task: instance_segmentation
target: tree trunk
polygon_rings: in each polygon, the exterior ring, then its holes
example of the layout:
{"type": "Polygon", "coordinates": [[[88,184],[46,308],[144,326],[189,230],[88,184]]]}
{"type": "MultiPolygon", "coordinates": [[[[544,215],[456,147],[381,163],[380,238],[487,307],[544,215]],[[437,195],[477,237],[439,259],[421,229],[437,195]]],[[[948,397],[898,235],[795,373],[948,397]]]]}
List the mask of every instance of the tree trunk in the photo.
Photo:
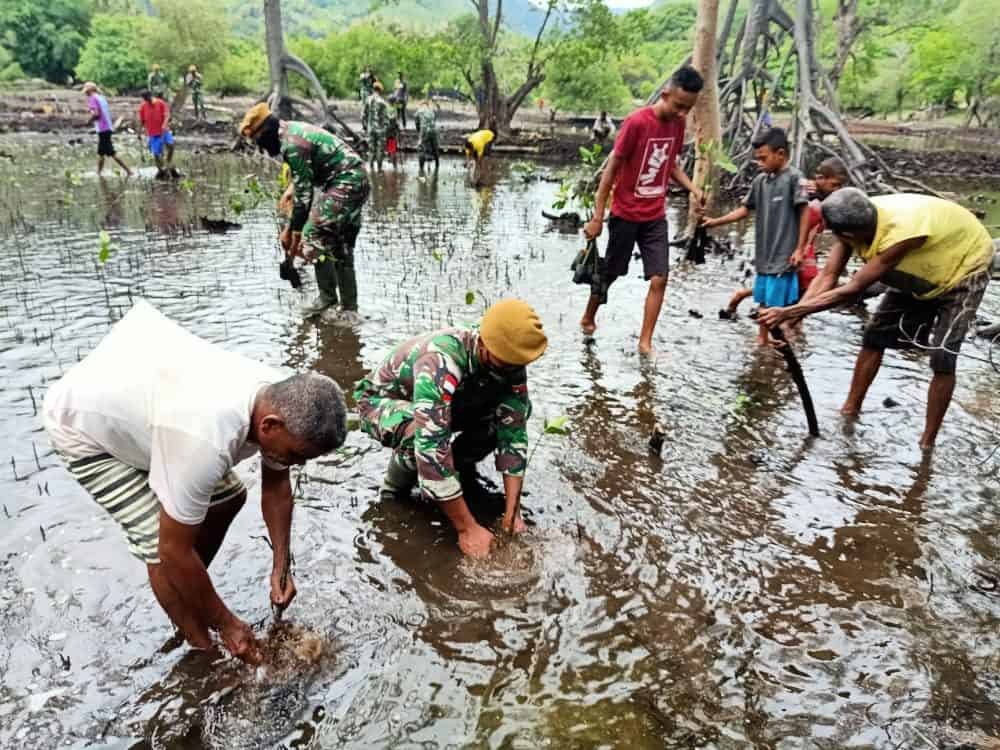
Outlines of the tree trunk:
{"type": "MultiPolygon", "coordinates": [[[[718,97],[716,44],[719,0],[700,0],[698,7],[692,64],[702,75],[705,83],[692,111],[695,139],[696,160],[693,180],[695,185],[708,193],[709,207],[714,204],[717,191],[714,170],[711,155],[713,150],[720,149],[722,144],[718,97]]],[[[689,221],[694,222],[697,207],[695,201],[689,201],[689,221]]]]}
{"type": "Polygon", "coordinates": [[[524,82],[509,96],[505,96],[501,90],[493,63],[503,11],[503,0],[497,0],[494,16],[490,17],[489,0],[470,0],[477,12],[478,24],[483,43],[479,87],[471,78],[470,71],[466,71],[465,76],[476,97],[480,128],[489,128],[509,132],[512,119],[529,94],[543,82],[545,77],[543,71],[544,61],[539,59],[539,47],[551,15],[557,4],[555,0],[548,1],[545,15],[536,35],[524,82]]]}
{"type": "Polygon", "coordinates": [[[285,64],[285,48],[282,23],[280,0],[264,0],[265,32],[266,47],[269,66],[270,91],[268,97],[269,106],[281,119],[289,119],[292,115],[292,106],[289,89],[287,71],[285,64]]]}
{"type": "Polygon", "coordinates": [[[837,55],[829,74],[834,86],[838,83],[850,56],[851,49],[862,31],[862,25],[858,18],[858,8],[859,0],[838,0],[835,21],[837,29],[837,55]]]}

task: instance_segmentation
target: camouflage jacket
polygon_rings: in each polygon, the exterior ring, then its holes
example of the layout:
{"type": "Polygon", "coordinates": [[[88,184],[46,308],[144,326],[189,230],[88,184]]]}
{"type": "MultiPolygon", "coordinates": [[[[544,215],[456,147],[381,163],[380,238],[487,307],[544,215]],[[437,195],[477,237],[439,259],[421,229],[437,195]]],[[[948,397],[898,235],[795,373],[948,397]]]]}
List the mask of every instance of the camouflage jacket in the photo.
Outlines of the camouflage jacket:
{"type": "Polygon", "coordinates": [[[312,203],[314,187],[327,187],[335,185],[355,185],[365,181],[365,169],[360,157],[343,141],[334,134],[308,123],[282,120],[279,131],[282,160],[288,164],[294,186],[294,203],[290,224],[292,231],[300,231],[307,221],[312,203]]]}
{"type": "Polygon", "coordinates": [[[147,89],[153,94],[162,98],[165,95],[167,87],[167,77],[161,72],[150,72],[147,78],[147,89]]]}
{"type": "Polygon", "coordinates": [[[423,107],[417,112],[415,120],[416,128],[422,138],[429,137],[437,132],[436,121],[436,116],[433,110],[428,107],[423,107]]]}
{"type": "Polygon", "coordinates": [[[389,109],[388,104],[382,96],[377,93],[373,93],[366,101],[363,116],[363,124],[366,133],[384,135],[388,129],[389,109]]]}
{"type": "Polygon", "coordinates": [[[508,373],[500,373],[481,364],[477,358],[478,327],[455,327],[424,334],[397,345],[379,366],[356,385],[355,398],[402,400],[412,402],[415,423],[414,448],[420,486],[426,496],[439,501],[451,500],[461,495],[461,487],[455,470],[451,444],[453,432],[490,417],[497,432],[496,469],[505,475],[522,476],[525,470],[527,455],[527,422],[531,409],[527,388],[527,373],[524,367],[508,373]],[[482,415],[469,414],[478,407],[493,412],[482,415]],[[490,392],[484,400],[479,396],[490,392]]]}

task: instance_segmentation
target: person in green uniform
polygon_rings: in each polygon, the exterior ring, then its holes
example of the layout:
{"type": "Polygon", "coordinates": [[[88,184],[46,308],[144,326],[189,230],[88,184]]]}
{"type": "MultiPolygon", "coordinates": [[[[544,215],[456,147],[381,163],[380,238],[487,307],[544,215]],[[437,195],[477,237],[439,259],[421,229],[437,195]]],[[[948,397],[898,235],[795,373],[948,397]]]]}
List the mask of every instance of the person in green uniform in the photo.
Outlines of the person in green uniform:
{"type": "Polygon", "coordinates": [[[156,97],[166,100],[168,92],[168,83],[166,75],[163,73],[159,64],[153,64],[151,70],[147,78],[147,88],[155,98],[156,97]]]}
{"type": "Polygon", "coordinates": [[[387,133],[389,125],[389,105],[382,96],[383,88],[381,82],[375,80],[373,93],[366,99],[363,124],[368,143],[369,155],[369,165],[373,167],[377,164],[378,169],[381,170],[386,151],[387,133]]]}
{"type": "Polygon", "coordinates": [[[490,307],[478,325],[443,329],[414,337],[397,345],[374,370],[356,384],[355,395],[363,432],[394,451],[379,494],[382,500],[408,494],[417,483],[424,498],[436,503],[456,529],[461,552],[479,558],[488,554],[494,537],[472,517],[464,499],[458,473],[471,469],[490,452],[495,452],[497,470],[503,474],[505,500],[504,527],[519,532],[526,529],[518,511],[528,448],[526,425],[532,408],[528,396],[526,366],[541,357],[548,344],[539,316],[525,301],[507,298],[490,307]]]}
{"type": "Polygon", "coordinates": [[[365,67],[359,77],[359,98],[363,105],[366,102],[373,91],[376,79],[369,65],[365,67]]]}
{"type": "Polygon", "coordinates": [[[205,119],[205,109],[202,91],[202,77],[196,65],[191,64],[185,77],[185,84],[188,88],[191,94],[192,101],[195,111],[196,119],[205,119]]]}
{"type": "Polygon", "coordinates": [[[436,171],[439,165],[439,144],[435,110],[429,101],[423,103],[416,113],[415,124],[419,137],[419,163],[422,170],[425,162],[433,161],[436,171]]]}
{"type": "Polygon", "coordinates": [[[358,320],[357,285],[354,262],[354,247],[361,227],[362,209],[371,189],[362,159],[342,140],[332,133],[307,123],[280,120],[270,112],[266,104],[261,103],[251,108],[244,117],[240,127],[240,134],[255,141],[260,149],[288,165],[291,180],[283,199],[292,203],[291,216],[280,236],[287,257],[298,255],[315,264],[319,296],[301,309],[304,316],[324,315],[324,319],[352,323],[358,320]],[[339,300],[340,310],[335,310],[339,300]],[[314,198],[314,190],[320,194],[314,198]]]}

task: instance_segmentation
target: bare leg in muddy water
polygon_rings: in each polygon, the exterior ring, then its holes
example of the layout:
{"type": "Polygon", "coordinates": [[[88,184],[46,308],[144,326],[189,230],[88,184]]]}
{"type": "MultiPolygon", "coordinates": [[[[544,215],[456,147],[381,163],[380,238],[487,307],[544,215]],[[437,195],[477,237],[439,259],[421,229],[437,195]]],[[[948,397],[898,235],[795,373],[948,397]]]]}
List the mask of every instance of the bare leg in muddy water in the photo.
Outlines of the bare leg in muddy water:
{"type": "Polygon", "coordinates": [[[951,401],[956,379],[954,373],[935,373],[932,378],[928,390],[928,396],[925,429],[920,441],[920,447],[924,449],[932,449],[936,441],[937,435],[951,401]]]}
{"type": "Polygon", "coordinates": [[[640,354],[645,355],[653,354],[652,337],[662,306],[667,284],[667,276],[655,276],[650,279],[649,287],[645,301],[643,320],[638,346],[640,354]]]}
{"type": "Polygon", "coordinates": [[[583,317],[581,318],[580,325],[583,333],[589,336],[593,334],[597,329],[596,320],[596,314],[601,302],[601,297],[592,294],[589,298],[587,304],[583,317]]]}
{"type": "Polygon", "coordinates": [[[841,413],[846,416],[855,417],[860,413],[862,405],[868,390],[879,370],[884,355],[883,351],[863,347],[859,353],[855,366],[849,393],[847,399],[841,409],[841,413]]]}

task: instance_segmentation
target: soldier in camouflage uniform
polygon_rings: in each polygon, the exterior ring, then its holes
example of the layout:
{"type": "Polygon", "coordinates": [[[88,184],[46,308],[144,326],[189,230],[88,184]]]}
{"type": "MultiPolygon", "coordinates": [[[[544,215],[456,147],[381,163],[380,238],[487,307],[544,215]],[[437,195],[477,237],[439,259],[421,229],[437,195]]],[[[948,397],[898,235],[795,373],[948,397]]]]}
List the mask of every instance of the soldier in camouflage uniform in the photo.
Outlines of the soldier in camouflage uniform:
{"type": "Polygon", "coordinates": [[[369,153],[369,164],[374,166],[377,161],[378,170],[381,170],[386,148],[387,133],[389,122],[389,105],[382,96],[382,84],[375,80],[373,93],[369,97],[365,104],[363,125],[367,137],[369,153]]]}
{"type": "Polygon", "coordinates": [[[436,114],[430,102],[425,102],[416,114],[415,123],[419,136],[419,159],[420,167],[423,168],[425,162],[434,161],[435,171],[439,165],[439,145],[436,121],[436,114]]]}
{"type": "Polygon", "coordinates": [[[373,91],[373,86],[376,79],[369,65],[365,67],[359,77],[359,95],[360,101],[364,104],[373,91]]]}
{"type": "Polygon", "coordinates": [[[464,553],[478,557],[488,554],[493,536],[473,519],[464,500],[458,474],[462,469],[471,469],[490,452],[495,450],[497,470],[503,474],[506,508],[502,525],[522,532],[525,527],[517,511],[527,458],[527,421],[531,411],[527,390],[526,365],[542,356],[548,343],[536,313],[524,301],[508,298],[489,308],[478,326],[449,328],[421,335],[397,345],[377,368],[357,384],[355,394],[363,431],[383,445],[394,449],[380,494],[383,499],[408,493],[417,481],[424,498],[437,502],[458,533],[458,544],[464,553]]]}
{"type": "Polygon", "coordinates": [[[205,108],[202,90],[203,84],[202,77],[196,65],[189,65],[188,72],[185,77],[185,84],[191,92],[192,101],[195,111],[196,119],[205,119],[205,108]]]}
{"type": "Polygon", "coordinates": [[[166,75],[164,75],[159,64],[154,64],[147,78],[147,88],[154,97],[158,97],[165,100],[167,96],[168,81],[166,75]]]}
{"type": "Polygon", "coordinates": [[[346,143],[332,133],[307,123],[281,121],[270,113],[266,104],[258,104],[246,113],[240,129],[243,136],[253,138],[259,146],[273,157],[280,157],[288,165],[291,181],[284,197],[293,203],[288,226],[281,232],[281,240],[288,256],[300,255],[315,264],[319,297],[301,310],[305,316],[315,315],[337,306],[339,290],[340,319],[351,323],[357,319],[357,285],[354,264],[354,246],[361,227],[362,209],[369,193],[369,184],[363,161],[346,143]],[[314,189],[321,193],[314,198],[314,189]]]}

